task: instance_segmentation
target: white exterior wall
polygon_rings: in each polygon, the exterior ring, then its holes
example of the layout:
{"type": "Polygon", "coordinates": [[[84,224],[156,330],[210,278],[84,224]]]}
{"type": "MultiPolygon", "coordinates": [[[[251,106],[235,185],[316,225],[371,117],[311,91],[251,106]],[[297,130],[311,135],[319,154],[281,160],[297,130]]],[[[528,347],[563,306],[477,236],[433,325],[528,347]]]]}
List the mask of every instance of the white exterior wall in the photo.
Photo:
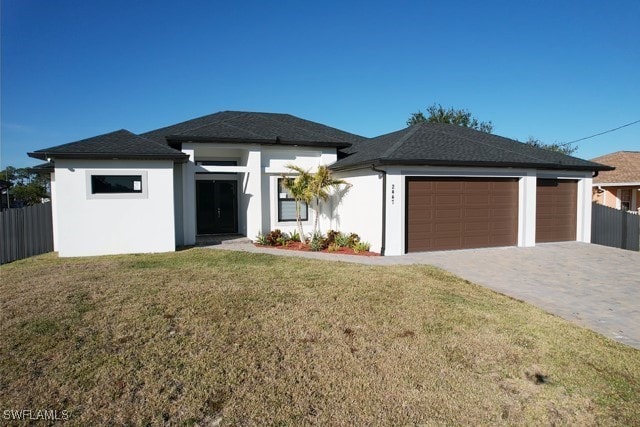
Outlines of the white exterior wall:
{"type": "Polygon", "coordinates": [[[53,244],[54,251],[58,251],[58,238],[59,234],[57,226],[58,226],[57,209],[57,196],[56,185],[55,172],[50,173],[50,193],[51,197],[52,217],[53,244]]]}
{"type": "Polygon", "coordinates": [[[55,163],[54,218],[55,241],[60,257],[132,253],[175,251],[173,177],[173,161],[121,160],[71,160],[57,159],[55,163]],[[107,197],[91,197],[88,176],[93,172],[106,175],[121,172],[133,173],[144,172],[146,176],[146,183],[143,177],[143,185],[147,187],[145,196],[131,194],[121,195],[114,194],[107,197]]]}
{"type": "Polygon", "coordinates": [[[183,213],[182,204],[183,206],[182,191],[182,187],[183,171],[182,173],[183,164],[175,163],[173,171],[174,207],[175,241],[176,246],[180,246],[184,245],[183,213]]]}
{"type": "Polygon", "coordinates": [[[262,205],[262,151],[260,146],[255,146],[246,153],[245,162],[248,171],[243,174],[243,179],[242,186],[239,186],[239,191],[242,195],[242,202],[239,207],[239,215],[246,214],[246,224],[243,234],[249,238],[253,238],[261,232],[263,220],[263,216],[266,212],[262,205]]]}
{"type": "MultiPolygon", "coordinates": [[[[331,208],[333,217],[329,227],[335,230],[348,233],[354,232],[358,234],[362,240],[371,244],[371,251],[380,252],[382,244],[382,174],[371,170],[362,170],[334,173],[334,177],[347,181],[351,186],[343,195],[333,197],[331,208]]],[[[387,201],[391,195],[387,193],[387,201]]],[[[387,215],[387,224],[390,219],[387,215]]]]}

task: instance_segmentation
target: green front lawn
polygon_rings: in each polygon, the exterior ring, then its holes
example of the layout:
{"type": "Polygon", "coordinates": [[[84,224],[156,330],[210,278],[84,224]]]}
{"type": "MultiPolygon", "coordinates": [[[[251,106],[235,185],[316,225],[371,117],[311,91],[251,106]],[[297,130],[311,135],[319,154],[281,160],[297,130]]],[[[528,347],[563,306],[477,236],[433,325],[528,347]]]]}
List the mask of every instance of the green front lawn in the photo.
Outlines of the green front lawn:
{"type": "Polygon", "coordinates": [[[531,306],[464,281],[438,269],[421,266],[376,267],[234,252],[193,249],[170,254],[61,259],[49,254],[1,266],[0,409],[67,410],[72,424],[136,424],[209,425],[220,419],[228,425],[299,425],[520,424],[631,425],[640,423],[640,351],[621,345],[531,306]]]}

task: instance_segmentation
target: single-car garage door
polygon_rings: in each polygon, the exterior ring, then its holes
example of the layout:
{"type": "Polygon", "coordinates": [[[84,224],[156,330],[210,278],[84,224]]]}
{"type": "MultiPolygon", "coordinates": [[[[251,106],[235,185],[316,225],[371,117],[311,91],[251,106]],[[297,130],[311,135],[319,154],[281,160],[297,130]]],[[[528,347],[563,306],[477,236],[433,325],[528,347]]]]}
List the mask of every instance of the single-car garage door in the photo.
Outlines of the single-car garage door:
{"type": "Polygon", "coordinates": [[[536,220],[536,242],[576,241],[577,216],[577,181],[573,180],[543,179],[537,179],[536,220]]]}
{"type": "Polygon", "coordinates": [[[513,246],[517,244],[518,228],[518,179],[447,178],[429,178],[407,177],[406,186],[406,251],[411,252],[504,246],[513,246]]]}

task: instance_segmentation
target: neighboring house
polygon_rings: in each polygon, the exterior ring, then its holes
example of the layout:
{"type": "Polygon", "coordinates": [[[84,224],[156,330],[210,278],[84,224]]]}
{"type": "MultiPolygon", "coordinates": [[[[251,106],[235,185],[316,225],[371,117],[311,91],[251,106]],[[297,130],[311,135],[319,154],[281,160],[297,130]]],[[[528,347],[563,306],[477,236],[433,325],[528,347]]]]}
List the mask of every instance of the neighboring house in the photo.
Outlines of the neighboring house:
{"type": "Polygon", "coordinates": [[[371,139],[285,114],[224,111],[138,135],[124,130],[29,153],[31,157],[47,160],[55,170],[51,174],[55,249],[63,256],[172,251],[176,246],[193,245],[200,235],[238,233],[250,238],[277,228],[290,232],[295,230],[295,204],[281,184],[282,175],[291,173],[285,165],[292,164],[312,170],[319,165],[330,165],[336,176],[350,182],[351,187],[335,195],[318,214],[309,205],[301,211],[308,232],[316,214],[322,230],[334,229],[358,233],[374,250],[390,256],[416,251],[498,246],[533,246],[538,242],[574,240],[590,242],[592,175],[613,168],[533,147],[513,140],[453,125],[424,123],[371,139]]]}
{"type": "Polygon", "coordinates": [[[593,159],[592,161],[608,165],[614,166],[616,170],[600,172],[593,180],[593,201],[606,206],[622,210],[640,212],[640,151],[618,151],[593,159]]]}

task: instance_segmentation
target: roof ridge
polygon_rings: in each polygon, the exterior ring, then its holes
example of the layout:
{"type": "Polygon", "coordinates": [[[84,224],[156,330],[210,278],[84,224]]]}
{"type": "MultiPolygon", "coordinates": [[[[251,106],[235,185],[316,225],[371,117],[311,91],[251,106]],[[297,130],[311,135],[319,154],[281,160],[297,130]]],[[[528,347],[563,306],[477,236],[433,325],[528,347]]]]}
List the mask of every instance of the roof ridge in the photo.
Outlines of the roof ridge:
{"type": "MultiPolygon", "coordinates": [[[[226,121],[234,119],[241,116],[249,114],[248,112],[235,112],[229,111],[227,112],[234,113],[239,113],[229,118],[227,118],[213,121],[203,125],[194,127],[193,128],[189,128],[179,133],[190,132],[212,125],[214,123],[224,123],[226,126],[226,121]]],[[[218,113],[214,113],[209,115],[207,115],[200,117],[203,118],[209,116],[213,116],[220,113],[219,111],[218,113]]],[[[169,127],[176,126],[174,125],[170,125],[169,127]]],[[[198,118],[194,119],[191,120],[198,120],[198,118]]],[[[180,123],[176,124],[177,125],[180,123]]]]}
{"type": "MultiPolygon", "coordinates": [[[[332,141],[327,142],[333,142],[337,140],[337,138],[334,138],[328,135],[323,132],[317,132],[309,130],[294,124],[285,124],[291,126],[297,129],[304,130],[302,131],[314,134],[319,135],[326,138],[330,138],[332,141]]],[[[284,113],[280,115],[285,115],[293,118],[298,120],[302,120],[321,125],[322,126],[327,126],[320,123],[314,122],[304,119],[298,117],[293,115],[284,113]]],[[[271,116],[277,113],[267,113],[268,115],[266,119],[277,123],[282,125],[282,122],[275,119],[275,118],[271,116]]],[[[263,113],[257,113],[260,114],[265,114],[263,113]]]]}
{"type": "Polygon", "coordinates": [[[419,128],[421,128],[422,123],[417,125],[410,127],[406,134],[390,147],[384,151],[381,157],[387,157],[402,145],[407,139],[415,134],[419,128]]]}
{"type": "Polygon", "coordinates": [[[263,139],[267,139],[262,135],[257,133],[250,130],[239,127],[229,123],[224,123],[226,122],[222,121],[219,123],[224,126],[234,128],[240,130],[244,132],[250,133],[257,136],[258,137],[263,139]]]}
{"type": "MultiPolygon", "coordinates": [[[[445,130],[439,129],[434,129],[435,131],[449,136],[453,136],[461,138],[474,143],[478,143],[491,148],[530,158],[539,161],[546,161],[543,158],[529,154],[519,153],[518,152],[481,141],[472,139],[467,137],[463,135],[453,135],[445,130]]],[[[497,135],[489,133],[491,135],[495,137],[503,138],[514,142],[523,144],[524,143],[507,138],[497,135]]],[[[451,125],[454,126],[459,126],[457,125],[451,125]]],[[[557,163],[561,164],[560,162],[557,163]]]]}

